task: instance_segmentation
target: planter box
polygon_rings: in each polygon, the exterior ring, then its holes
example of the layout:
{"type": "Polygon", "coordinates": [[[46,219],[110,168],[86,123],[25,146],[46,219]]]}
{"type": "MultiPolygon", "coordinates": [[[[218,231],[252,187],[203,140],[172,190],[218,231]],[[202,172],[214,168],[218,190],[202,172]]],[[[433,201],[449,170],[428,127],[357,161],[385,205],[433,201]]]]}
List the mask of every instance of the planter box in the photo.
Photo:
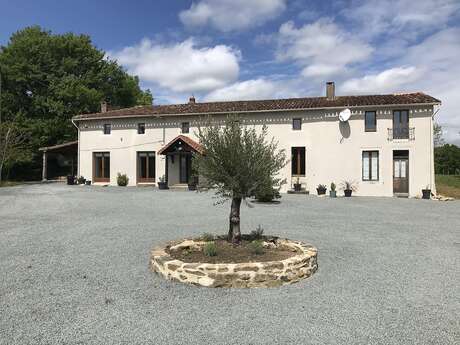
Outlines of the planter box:
{"type": "Polygon", "coordinates": [[[164,190],[169,189],[166,182],[158,182],[157,184],[159,189],[162,190],[164,190]]]}
{"type": "Polygon", "coordinates": [[[431,189],[423,189],[422,192],[422,198],[425,199],[431,199],[431,189]]]}
{"type": "Polygon", "coordinates": [[[337,196],[335,189],[334,191],[330,191],[329,194],[331,198],[336,198],[337,196]]]}
{"type": "Polygon", "coordinates": [[[326,189],[323,189],[317,188],[317,194],[320,195],[325,195],[326,193],[326,189]]]}
{"type": "Polygon", "coordinates": [[[294,191],[298,192],[301,191],[301,184],[294,184],[294,191]]]}
{"type": "Polygon", "coordinates": [[[75,177],[72,175],[68,175],[67,178],[67,185],[74,185],[75,183],[75,177]]]}
{"type": "Polygon", "coordinates": [[[351,197],[352,195],[352,191],[351,189],[349,190],[344,190],[344,196],[347,197],[351,197]]]}
{"type": "Polygon", "coordinates": [[[91,183],[91,180],[86,180],[85,183],[85,185],[91,185],[92,181],[91,183]]]}

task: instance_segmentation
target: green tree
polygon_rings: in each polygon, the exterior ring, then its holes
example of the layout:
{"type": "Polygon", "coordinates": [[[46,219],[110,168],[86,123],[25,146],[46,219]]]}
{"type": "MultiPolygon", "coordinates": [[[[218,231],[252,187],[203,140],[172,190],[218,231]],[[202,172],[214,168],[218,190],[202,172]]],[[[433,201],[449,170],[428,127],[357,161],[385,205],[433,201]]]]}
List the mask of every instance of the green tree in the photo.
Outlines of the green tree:
{"type": "Polygon", "coordinates": [[[13,34],[6,46],[0,48],[0,78],[2,78],[2,89],[1,100],[3,121],[13,122],[15,127],[26,133],[29,139],[25,146],[31,157],[28,165],[22,166],[29,172],[39,177],[40,158],[37,151],[38,147],[54,145],[76,138],[76,131],[69,119],[78,114],[99,111],[100,103],[103,99],[115,107],[128,107],[136,105],[153,103],[150,91],[141,91],[138,78],[127,74],[116,62],[106,58],[105,53],[94,46],[89,36],[70,34],[56,35],[37,26],[23,29],[13,34]]]}
{"type": "Polygon", "coordinates": [[[229,220],[228,240],[234,243],[239,243],[241,239],[240,218],[241,201],[254,195],[255,191],[262,185],[266,188],[267,183],[271,184],[271,188],[277,187],[286,182],[276,177],[279,171],[287,163],[285,151],[277,149],[277,144],[272,137],[271,141],[267,141],[267,127],[263,127],[262,131],[258,134],[254,128],[249,128],[243,125],[235,118],[228,117],[224,126],[209,123],[204,129],[200,128],[198,134],[200,142],[204,149],[204,155],[194,155],[194,165],[199,176],[204,178],[204,183],[200,182],[200,188],[216,188],[216,194],[225,200],[231,199],[231,209],[229,220]]]}
{"type": "Polygon", "coordinates": [[[434,153],[435,166],[435,170],[437,174],[460,174],[460,149],[458,146],[451,144],[446,144],[435,148],[434,153]]]}

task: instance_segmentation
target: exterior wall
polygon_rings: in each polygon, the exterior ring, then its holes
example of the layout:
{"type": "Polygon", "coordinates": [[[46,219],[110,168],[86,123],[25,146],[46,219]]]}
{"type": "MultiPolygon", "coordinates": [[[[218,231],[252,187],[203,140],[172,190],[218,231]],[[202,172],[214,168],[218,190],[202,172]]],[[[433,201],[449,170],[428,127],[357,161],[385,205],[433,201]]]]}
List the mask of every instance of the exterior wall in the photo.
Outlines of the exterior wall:
{"type": "MultiPolygon", "coordinates": [[[[329,185],[333,181],[338,185],[345,180],[354,180],[359,187],[355,195],[393,196],[393,150],[409,150],[409,196],[418,196],[427,185],[434,191],[432,123],[433,106],[420,106],[351,108],[353,114],[347,123],[339,123],[338,114],[341,109],[333,110],[317,110],[245,114],[240,117],[246,125],[253,125],[260,130],[265,123],[268,128],[268,136],[276,138],[279,142],[279,149],[285,149],[289,158],[291,153],[291,147],[302,146],[306,147],[306,176],[300,178],[301,183],[312,193],[316,195],[316,185],[321,184],[329,185]],[[409,109],[409,127],[415,127],[415,140],[388,140],[388,129],[392,127],[393,110],[409,109]],[[379,151],[379,181],[362,181],[362,151],[375,150],[379,151]],[[364,132],[364,114],[366,110],[377,111],[377,132],[364,132]],[[299,132],[292,130],[292,118],[302,118],[302,128],[299,132]]],[[[155,117],[80,121],[80,157],[79,174],[92,180],[92,152],[109,151],[111,155],[110,184],[116,185],[117,172],[126,173],[130,179],[129,185],[136,185],[136,177],[137,151],[158,151],[171,140],[180,134],[181,122],[190,122],[190,133],[186,135],[195,140],[200,118],[188,115],[174,117],[154,118],[155,117]],[[112,123],[112,131],[110,135],[103,135],[103,123],[112,123]],[[141,135],[137,134],[137,124],[141,122],[146,124],[145,134],[141,135]]],[[[291,165],[289,164],[279,172],[287,181],[281,192],[285,192],[291,188],[296,179],[291,176],[291,165]]],[[[179,181],[178,159],[169,165],[169,183],[173,184],[179,181]]],[[[165,173],[165,156],[156,155],[156,180],[165,173]]],[[[214,120],[219,121],[225,119],[223,115],[215,115],[214,120]]]]}

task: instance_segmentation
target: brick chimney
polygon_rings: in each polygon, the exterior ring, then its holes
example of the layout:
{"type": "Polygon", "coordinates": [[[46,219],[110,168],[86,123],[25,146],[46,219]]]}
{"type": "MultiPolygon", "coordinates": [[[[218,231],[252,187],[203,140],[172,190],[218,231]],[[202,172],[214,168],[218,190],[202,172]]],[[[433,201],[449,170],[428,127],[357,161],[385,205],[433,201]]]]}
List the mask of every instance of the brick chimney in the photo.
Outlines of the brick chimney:
{"type": "Polygon", "coordinates": [[[326,85],[326,96],[327,100],[334,100],[335,98],[335,83],[333,82],[327,82],[326,85]]]}
{"type": "Polygon", "coordinates": [[[195,104],[196,102],[196,100],[194,96],[192,95],[189,99],[189,104],[195,104]]]}
{"type": "Polygon", "coordinates": [[[100,112],[103,113],[107,112],[107,102],[103,101],[104,102],[101,102],[100,112]]]}

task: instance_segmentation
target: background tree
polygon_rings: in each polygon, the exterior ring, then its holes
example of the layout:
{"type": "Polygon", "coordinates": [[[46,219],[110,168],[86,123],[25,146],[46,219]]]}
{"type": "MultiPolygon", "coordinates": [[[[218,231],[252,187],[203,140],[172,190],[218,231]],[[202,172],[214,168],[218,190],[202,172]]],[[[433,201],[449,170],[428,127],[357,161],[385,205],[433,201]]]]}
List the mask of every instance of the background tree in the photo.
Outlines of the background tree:
{"type": "Polygon", "coordinates": [[[287,163],[285,151],[277,149],[277,144],[272,137],[271,141],[267,141],[267,127],[263,127],[262,131],[258,134],[254,128],[249,128],[243,125],[235,118],[228,118],[224,126],[209,123],[204,129],[200,128],[198,134],[200,142],[204,149],[204,155],[195,155],[193,163],[198,174],[206,182],[200,181],[200,188],[216,188],[216,194],[224,199],[231,199],[231,209],[229,220],[228,240],[234,243],[239,243],[241,239],[240,218],[240,209],[242,200],[252,196],[260,186],[270,184],[270,188],[275,188],[286,182],[276,177],[279,171],[287,163]]]}
{"type": "Polygon", "coordinates": [[[451,144],[446,144],[440,147],[436,147],[434,151],[435,167],[436,174],[460,174],[460,149],[458,146],[451,144]]]}
{"type": "Polygon", "coordinates": [[[2,79],[2,89],[1,100],[3,121],[14,123],[14,127],[27,134],[28,139],[24,144],[24,149],[28,151],[29,161],[15,164],[14,173],[20,178],[36,178],[40,176],[40,156],[37,151],[40,146],[48,146],[76,139],[76,131],[70,120],[73,115],[99,111],[100,103],[103,99],[115,107],[128,107],[136,105],[153,103],[151,93],[140,89],[138,78],[127,74],[116,62],[106,58],[105,53],[94,46],[89,36],[71,34],[56,35],[35,26],[14,33],[6,46],[0,48],[0,75],[2,79]]]}
{"type": "Polygon", "coordinates": [[[3,172],[5,168],[9,170],[10,167],[13,162],[23,161],[28,159],[27,154],[27,150],[24,150],[24,145],[27,138],[25,133],[21,132],[19,128],[15,127],[12,123],[4,123],[0,125],[0,185],[2,181],[3,172]]]}
{"type": "Polygon", "coordinates": [[[434,123],[433,128],[433,133],[434,147],[438,147],[443,145],[444,143],[442,126],[437,123],[434,123]]]}

